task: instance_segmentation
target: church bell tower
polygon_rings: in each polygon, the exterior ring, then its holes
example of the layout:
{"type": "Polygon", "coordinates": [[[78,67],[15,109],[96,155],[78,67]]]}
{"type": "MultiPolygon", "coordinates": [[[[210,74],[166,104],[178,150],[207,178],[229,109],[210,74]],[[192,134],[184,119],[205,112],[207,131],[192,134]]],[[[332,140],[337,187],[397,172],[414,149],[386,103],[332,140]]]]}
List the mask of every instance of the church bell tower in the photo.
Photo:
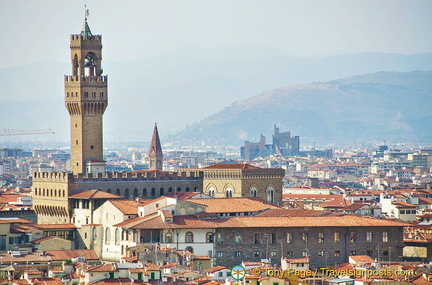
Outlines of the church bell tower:
{"type": "Polygon", "coordinates": [[[107,76],[102,74],[101,62],[102,60],[102,35],[93,35],[87,22],[88,10],[86,10],[86,15],[84,24],[80,34],[74,34],[70,36],[71,61],[72,65],[72,75],[65,75],[65,104],[70,116],[71,142],[71,169],[74,174],[105,171],[105,163],[103,160],[103,114],[108,104],[107,81],[107,76]]]}

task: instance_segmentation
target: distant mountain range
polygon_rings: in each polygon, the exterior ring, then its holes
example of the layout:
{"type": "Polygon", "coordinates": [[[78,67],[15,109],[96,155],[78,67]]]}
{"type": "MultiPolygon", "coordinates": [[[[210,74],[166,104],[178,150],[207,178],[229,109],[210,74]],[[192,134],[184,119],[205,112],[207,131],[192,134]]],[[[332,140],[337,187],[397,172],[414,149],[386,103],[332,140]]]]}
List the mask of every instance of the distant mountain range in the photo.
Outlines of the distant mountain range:
{"type": "MultiPolygon", "coordinates": [[[[362,141],[375,142],[386,140],[401,142],[432,142],[432,71],[415,71],[406,73],[394,72],[382,72],[360,75],[332,81],[282,87],[265,92],[251,98],[237,102],[217,113],[205,119],[186,128],[170,139],[176,141],[195,141],[209,143],[241,144],[246,140],[258,141],[260,133],[272,134],[274,124],[278,125],[282,131],[291,131],[291,135],[299,135],[301,140],[315,141],[338,144],[349,142],[358,142],[362,141]]],[[[270,136],[268,142],[272,141],[270,136]]]]}
{"type": "MultiPolygon", "coordinates": [[[[151,58],[121,63],[109,62],[109,55],[104,56],[103,68],[109,79],[108,88],[109,104],[104,117],[104,138],[108,141],[150,140],[153,124],[157,121],[161,136],[176,140],[201,133],[193,130],[208,120],[196,123],[204,118],[213,119],[213,115],[223,109],[228,110],[243,103],[238,103],[264,91],[291,84],[306,84],[313,82],[333,80],[360,74],[382,71],[408,72],[415,70],[432,70],[432,53],[415,54],[411,55],[372,53],[348,54],[317,57],[288,57],[279,51],[264,45],[248,45],[214,49],[184,48],[171,53],[151,58]],[[173,135],[182,130],[177,136],[173,135]]],[[[17,129],[53,129],[57,135],[44,136],[43,138],[68,141],[69,137],[69,117],[64,105],[63,75],[71,72],[69,63],[43,62],[20,67],[0,68],[0,129],[12,128],[17,129]]],[[[302,137],[320,135],[331,129],[333,135],[338,135],[338,130],[331,127],[318,129],[316,134],[310,127],[311,124],[328,124],[336,126],[341,123],[335,114],[345,114],[343,109],[337,109],[339,102],[334,102],[331,106],[334,113],[331,121],[315,120],[320,114],[328,110],[310,110],[305,117],[305,108],[291,108],[288,113],[282,110],[270,115],[263,109],[253,117],[256,129],[250,129],[239,126],[230,126],[238,130],[228,133],[220,132],[220,139],[239,142],[245,139],[255,140],[261,132],[272,129],[274,123],[280,124],[282,130],[289,129],[302,137]],[[280,115],[289,117],[273,118],[280,115]]],[[[303,85],[304,92],[314,94],[318,92],[314,88],[319,85],[322,94],[328,94],[327,86],[337,83],[303,85]]],[[[213,134],[201,132],[203,136],[189,137],[196,139],[219,139],[213,134]]],[[[350,123],[349,117],[345,117],[346,123],[364,125],[365,121],[357,119],[350,123]]],[[[316,95],[305,101],[312,106],[317,105],[316,95]]],[[[409,123],[413,137],[418,134],[409,123]]],[[[371,134],[364,134],[363,140],[370,138],[371,134]]],[[[372,138],[381,138],[381,134],[374,134],[372,138]]],[[[303,100],[303,96],[298,95],[297,100],[303,100]]],[[[403,121],[395,121],[396,126],[403,121]]],[[[282,108],[281,104],[273,108],[282,108]]]]}

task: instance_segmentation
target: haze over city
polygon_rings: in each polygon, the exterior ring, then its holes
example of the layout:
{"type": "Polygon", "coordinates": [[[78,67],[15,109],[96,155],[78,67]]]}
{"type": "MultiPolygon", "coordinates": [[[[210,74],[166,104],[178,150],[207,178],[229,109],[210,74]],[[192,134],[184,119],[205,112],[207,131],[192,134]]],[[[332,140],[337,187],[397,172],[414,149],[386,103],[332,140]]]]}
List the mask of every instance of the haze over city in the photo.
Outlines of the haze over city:
{"type": "MultiPolygon", "coordinates": [[[[3,82],[0,92],[0,100],[6,108],[1,116],[1,128],[24,129],[54,129],[56,136],[46,136],[40,139],[68,141],[67,113],[63,105],[62,74],[70,74],[68,35],[79,31],[84,17],[84,3],[90,11],[89,24],[94,34],[103,34],[103,69],[110,79],[110,103],[105,116],[105,140],[148,140],[153,122],[159,122],[161,135],[175,134],[179,130],[216,112],[233,103],[281,86],[342,78],[362,73],[388,71],[430,70],[430,57],[412,66],[391,66],[377,55],[377,66],[371,67],[354,60],[349,56],[365,52],[392,53],[406,55],[432,52],[432,41],[430,37],[432,3],[428,1],[183,1],[130,1],[123,3],[112,1],[22,1],[18,2],[2,1],[0,22],[5,29],[0,41],[0,65],[3,82]],[[342,67],[337,72],[326,70],[318,61],[330,56],[337,63],[341,54],[346,56],[341,62],[353,61],[353,66],[342,67]],[[280,71],[278,76],[271,71],[280,68],[282,61],[285,69],[289,64],[304,70],[280,71]],[[296,65],[296,62],[307,59],[309,63],[296,65]],[[272,75],[267,79],[265,73],[272,75]]],[[[287,128],[297,131],[296,127],[284,121],[287,128]]],[[[252,139],[259,134],[251,133],[246,137],[252,139]]]]}

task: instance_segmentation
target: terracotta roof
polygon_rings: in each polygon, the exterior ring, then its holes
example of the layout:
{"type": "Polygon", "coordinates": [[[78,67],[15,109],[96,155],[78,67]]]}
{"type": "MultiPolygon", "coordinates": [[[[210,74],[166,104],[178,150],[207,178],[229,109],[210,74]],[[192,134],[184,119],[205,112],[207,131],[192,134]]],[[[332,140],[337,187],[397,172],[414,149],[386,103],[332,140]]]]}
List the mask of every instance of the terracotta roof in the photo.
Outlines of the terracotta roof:
{"type": "Polygon", "coordinates": [[[10,228],[10,232],[13,233],[28,233],[36,231],[41,230],[37,225],[12,225],[10,228]]]}
{"type": "Polygon", "coordinates": [[[342,209],[345,210],[353,210],[353,211],[363,208],[365,206],[369,206],[369,204],[359,203],[354,203],[352,204],[347,206],[342,209]]]}
{"type": "Polygon", "coordinates": [[[171,197],[175,197],[181,200],[189,199],[190,198],[196,195],[201,194],[201,192],[170,192],[168,193],[167,193],[163,196],[171,197]]]}
{"type": "Polygon", "coordinates": [[[364,255],[358,255],[354,256],[349,256],[349,258],[351,258],[354,262],[359,263],[373,263],[375,262],[374,259],[373,260],[370,256],[364,255]]]}
{"type": "Polygon", "coordinates": [[[223,266],[218,266],[214,267],[204,270],[205,272],[209,273],[213,273],[224,269],[228,269],[227,267],[223,266]]]}
{"type": "Polygon", "coordinates": [[[33,222],[24,219],[18,218],[0,218],[0,224],[16,224],[14,223],[23,224],[30,224],[33,222]]]}
{"type": "Polygon", "coordinates": [[[167,264],[162,266],[162,268],[169,268],[174,266],[179,265],[179,262],[175,262],[177,263],[173,263],[167,264]]]}
{"type": "Polygon", "coordinates": [[[221,163],[222,164],[216,164],[205,167],[202,169],[261,169],[261,168],[248,164],[233,163],[229,163],[225,164],[221,163]]]}
{"type": "Polygon", "coordinates": [[[110,202],[125,215],[137,215],[139,203],[133,200],[111,200],[110,202]]]}
{"type": "Polygon", "coordinates": [[[250,212],[254,212],[271,208],[272,209],[281,209],[281,208],[261,199],[257,198],[213,198],[211,199],[188,199],[184,201],[186,201],[203,205],[207,206],[205,212],[210,213],[231,213],[250,212]]]}
{"type": "Polygon", "coordinates": [[[47,278],[43,277],[45,278],[41,278],[33,279],[31,283],[31,284],[36,285],[63,285],[61,279],[57,278],[47,278]]]}
{"type": "Polygon", "coordinates": [[[73,224],[38,224],[37,227],[41,229],[77,229],[77,227],[73,224]]]}
{"type": "Polygon", "coordinates": [[[60,238],[56,236],[47,236],[45,237],[44,237],[37,239],[31,241],[31,243],[39,243],[55,238],[60,238]]]}
{"type": "Polygon", "coordinates": [[[154,264],[146,262],[145,264],[145,268],[150,271],[157,271],[161,269],[161,266],[154,264]]]}
{"type": "Polygon", "coordinates": [[[316,210],[311,210],[291,209],[267,209],[253,216],[258,217],[304,217],[323,216],[327,215],[331,212],[328,211],[316,210]]]}
{"type": "Polygon", "coordinates": [[[160,217],[158,213],[154,213],[141,217],[137,217],[130,219],[124,221],[114,225],[112,226],[117,227],[131,228],[137,226],[142,223],[149,220],[153,219],[156,217],[160,217]]]}
{"type": "Polygon", "coordinates": [[[161,211],[165,217],[166,218],[173,218],[173,216],[170,211],[166,210],[163,210],[161,211]]]}
{"type": "Polygon", "coordinates": [[[418,207],[412,204],[400,201],[396,201],[391,204],[393,204],[398,208],[415,208],[418,207]]]}
{"type": "Polygon", "coordinates": [[[147,270],[144,268],[131,268],[127,270],[131,273],[144,273],[144,275],[148,276],[147,270]]]}
{"type": "Polygon", "coordinates": [[[98,260],[99,258],[95,251],[90,249],[81,249],[77,250],[50,250],[46,251],[46,255],[50,256],[51,260],[58,261],[62,261],[68,259],[80,257],[85,257],[86,260],[98,260]]]}
{"type": "Polygon", "coordinates": [[[134,280],[134,282],[133,282],[128,278],[114,278],[112,279],[105,279],[92,282],[91,282],[87,284],[94,285],[116,285],[121,284],[125,285],[136,284],[146,284],[144,281],[140,280],[134,280]]]}
{"type": "Polygon", "coordinates": [[[0,204],[8,204],[10,202],[17,202],[19,197],[28,197],[27,195],[17,194],[6,194],[2,193],[4,194],[0,194],[0,204]]]}
{"type": "Polygon", "coordinates": [[[340,215],[337,219],[332,216],[308,217],[281,217],[277,219],[273,217],[258,217],[254,216],[225,218],[209,220],[200,220],[193,216],[175,216],[173,223],[164,223],[161,218],[158,216],[143,222],[133,227],[135,229],[160,229],[181,228],[185,229],[200,228],[248,228],[271,227],[330,227],[344,227],[348,226],[355,227],[398,227],[407,226],[408,224],[391,220],[368,218],[370,217],[362,217],[351,215],[340,215]]]}
{"type": "Polygon", "coordinates": [[[91,266],[84,269],[84,272],[111,272],[116,271],[116,270],[113,264],[103,264],[101,265],[91,266]]]}
{"type": "Polygon", "coordinates": [[[69,196],[69,198],[84,199],[119,199],[123,197],[117,195],[98,190],[85,190],[87,191],[82,191],[73,195],[69,196]]]}
{"type": "Polygon", "coordinates": [[[309,263],[309,262],[308,258],[285,258],[285,261],[291,263],[309,263]]]}
{"type": "Polygon", "coordinates": [[[1,259],[3,263],[18,262],[16,263],[25,262],[47,262],[50,260],[47,256],[36,254],[38,253],[31,253],[21,256],[13,256],[9,254],[3,253],[5,254],[0,254],[1,259]]]}
{"type": "Polygon", "coordinates": [[[334,200],[344,196],[343,195],[319,194],[282,194],[283,201],[284,200],[296,200],[294,199],[300,200],[304,200],[304,199],[308,200],[312,200],[314,199],[318,201],[321,201],[334,200]]]}

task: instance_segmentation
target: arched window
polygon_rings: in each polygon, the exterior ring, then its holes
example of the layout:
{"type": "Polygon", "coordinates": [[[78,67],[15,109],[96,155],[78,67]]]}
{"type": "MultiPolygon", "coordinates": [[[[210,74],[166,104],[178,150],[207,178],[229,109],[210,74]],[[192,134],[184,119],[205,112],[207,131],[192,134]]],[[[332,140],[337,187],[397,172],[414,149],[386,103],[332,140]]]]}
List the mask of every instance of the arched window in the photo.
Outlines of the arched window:
{"type": "Polygon", "coordinates": [[[177,190],[177,192],[181,192],[181,187],[178,187],[177,190]]]}
{"type": "Polygon", "coordinates": [[[111,231],[109,227],[106,227],[105,232],[105,244],[110,244],[111,235],[111,231]]]}
{"type": "Polygon", "coordinates": [[[229,186],[226,190],[226,198],[231,198],[233,193],[231,186],[230,188],[229,186]]]}
{"type": "Polygon", "coordinates": [[[124,199],[125,197],[125,199],[129,199],[130,197],[129,189],[125,189],[124,199]]]}
{"type": "Polygon", "coordinates": [[[172,193],[171,192],[173,191],[172,187],[169,187],[168,192],[172,193]]]}
{"type": "Polygon", "coordinates": [[[115,233],[115,244],[119,244],[120,242],[120,228],[116,228],[115,233]]]}
{"type": "Polygon", "coordinates": [[[208,195],[214,197],[215,197],[215,189],[213,186],[209,188],[208,191],[208,195]]]}
{"type": "Polygon", "coordinates": [[[267,189],[267,198],[268,202],[273,203],[274,203],[274,190],[270,185],[267,189]]]}
{"type": "Polygon", "coordinates": [[[116,195],[120,196],[120,190],[118,189],[116,189],[116,195]]]}
{"type": "Polygon", "coordinates": [[[185,248],[185,250],[190,252],[193,253],[194,251],[193,247],[189,246],[185,248]]]}
{"type": "Polygon", "coordinates": [[[107,193],[111,193],[111,189],[109,189],[108,188],[107,193]]]}
{"type": "Polygon", "coordinates": [[[164,194],[164,188],[160,188],[159,194],[161,195],[159,196],[163,196],[164,194]]]}
{"type": "Polygon", "coordinates": [[[188,187],[186,187],[185,190],[186,192],[190,192],[190,188],[188,187]]]}
{"type": "Polygon", "coordinates": [[[186,232],[185,235],[185,243],[193,243],[194,241],[193,233],[191,232],[186,232]]]}
{"type": "Polygon", "coordinates": [[[136,198],[138,197],[138,189],[135,188],[133,192],[133,197],[136,198]]]}
{"type": "Polygon", "coordinates": [[[143,188],[143,196],[146,197],[148,193],[147,194],[147,189],[145,188],[143,188]]]}
{"type": "Polygon", "coordinates": [[[155,194],[155,188],[152,188],[151,191],[151,196],[153,196],[154,198],[155,194]]]}
{"type": "Polygon", "coordinates": [[[174,242],[172,240],[172,234],[173,233],[169,232],[165,234],[165,243],[170,243],[174,242]]]}
{"type": "Polygon", "coordinates": [[[210,232],[209,231],[206,235],[206,242],[209,243],[213,243],[214,241],[214,233],[210,232]]]}
{"type": "Polygon", "coordinates": [[[250,197],[256,197],[257,195],[257,191],[256,187],[251,187],[250,192],[250,197]]]}

